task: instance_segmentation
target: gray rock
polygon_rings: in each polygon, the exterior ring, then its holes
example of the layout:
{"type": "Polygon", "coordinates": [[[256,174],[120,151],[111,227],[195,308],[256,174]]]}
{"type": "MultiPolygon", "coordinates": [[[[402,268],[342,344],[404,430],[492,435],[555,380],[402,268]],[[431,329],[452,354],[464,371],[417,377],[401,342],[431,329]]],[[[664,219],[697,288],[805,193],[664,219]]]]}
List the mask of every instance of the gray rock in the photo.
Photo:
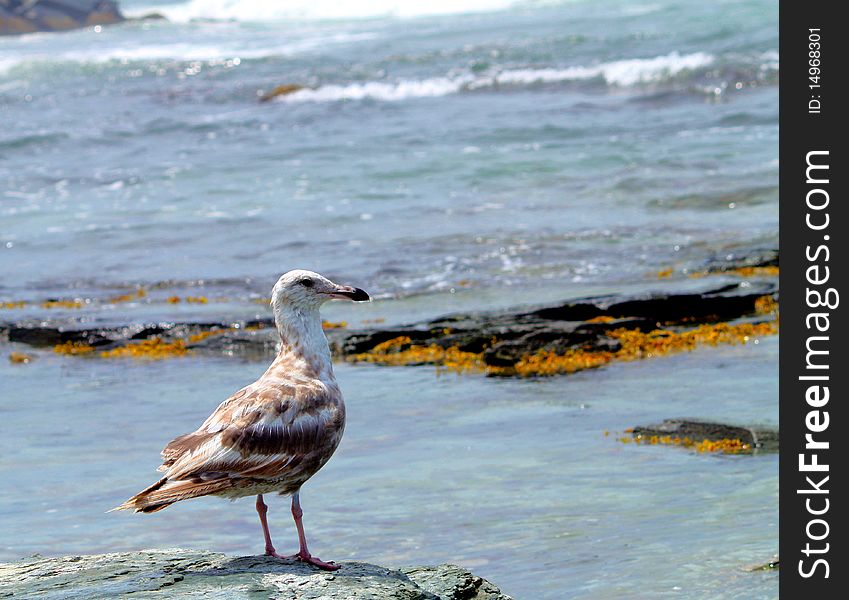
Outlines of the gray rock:
{"type": "Polygon", "coordinates": [[[449,564],[442,564],[435,567],[414,567],[404,568],[400,570],[418,585],[442,600],[505,600],[509,598],[490,582],[475,575],[461,567],[449,564]]]}
{"type": "Polygon", "coordinates": [[[89,26],[113,24],[125,20],[118,8],[117,3],[112,0],[0,0],[0,35],[28,33],[38,31],[61,31],[89,26]]]}
{"type": "Polygon", "coordinates": [[[286,561],[264,556],[231,557],[219,553],[174,549],[53,558],[31,557],[14,563],[0,564],[0,597],[41,598],[48,600],[71,599],[104,599],[129,594],[134,598],[263,598],[331,600],[389,599],[408,600],[510,600],[496,586],[458,566],[445,564],[433,567],[417,567],[394,569],[358,562],[346,562],[338,572],[325,572],[296,561],[286,561]]]}

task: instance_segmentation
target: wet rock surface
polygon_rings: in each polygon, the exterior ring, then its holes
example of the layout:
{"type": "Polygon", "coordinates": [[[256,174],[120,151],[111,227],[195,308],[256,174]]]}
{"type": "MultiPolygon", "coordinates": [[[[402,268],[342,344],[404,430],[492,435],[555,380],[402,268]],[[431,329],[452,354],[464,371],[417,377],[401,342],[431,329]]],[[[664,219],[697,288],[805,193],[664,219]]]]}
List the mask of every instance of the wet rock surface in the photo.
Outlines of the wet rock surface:
{"type": "Polygon", "coordinates": [[[775,248],[746,248],[744,252],[733,253],[722,255],[715,255],[708,259],[705,266],[705,270],[710,273],[721,273],[744,268],[770,267],[779,268],[779,251],[775,248]]]}
{"type": "Polygon", "coordinates": [[[380,330],[349,331],[331,336],[338,352],[344,355],[353,355],[371,352],[379,345],[393,339],[409,338],[408,345],[454,347],[465,352],[483,353],[483,359],[487,366],[509,367],[515,364],[523,357],[538,351],[547,351],[562,354],[574,349],[616,352],[620,343],[606,334],[619,328],[649,332],[661,327],[694,325],[730,321],[758,314],[758,301],[767,296],[777,296],[777,285],[773,282],[763,281],[754,283],[727,285],[701,293],[651,294],[630,298],[611,296],[590,298],[518,312],[458,314],[446,316],[426,323],[380,330]]]}
{"type": "Polygon", "coordinates": [[[445,564],[436,566],[393,569],[361,562],[345,562],[339,571],[328,573],[302,563],[263,556],[232,557],[217,553],[176,549],[53,558],[32,557],[14,563],[0,564],[0,597],[59,599],[74,597],[94,599],[111,598],[131,594],[135,598],[190,597],[217,598],[276,598],[343,599],[350,600],[395,598],[409,600],[511,600],[493,584],[458,566],[445,564]]]}

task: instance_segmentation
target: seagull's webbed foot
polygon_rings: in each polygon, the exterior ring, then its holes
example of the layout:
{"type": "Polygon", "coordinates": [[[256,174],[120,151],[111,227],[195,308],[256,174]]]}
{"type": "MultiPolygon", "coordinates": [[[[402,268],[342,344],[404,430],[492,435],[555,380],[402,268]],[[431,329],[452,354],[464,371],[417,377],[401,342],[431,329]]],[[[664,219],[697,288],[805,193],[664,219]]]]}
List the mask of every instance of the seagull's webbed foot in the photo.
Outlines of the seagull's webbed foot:
{"type": "Polygon", "coordinates": [[[340,569],[341,565],[334,564],[333,562],[326,562],[316,557],[311,556],[308,552],[300,552],[291,557],[298,560],[315,566],[323,570],[332,571],[340,569]]]}
{"type": "Polygon", "coordinates": [[[308,553],[300,552],[293,555],[282,555],[276,552],[275,548],[267,548],[265,552],[265,556],[271,556],[279,559],[288,560],[292,560],[292,559],[312,565],[324,570],[333,571],[340,569],[342,565],[338,565],[332,562],[326,562],[308,553]]]}
{"type": "Polygon", "coordinates": [[[266,557],[267,556],[271,556],[280,559],[289,559],[294,557],[283,555],[282,555],[276,552],[274,548],[269,549],[267,548],[265,552],[266,557]]]}

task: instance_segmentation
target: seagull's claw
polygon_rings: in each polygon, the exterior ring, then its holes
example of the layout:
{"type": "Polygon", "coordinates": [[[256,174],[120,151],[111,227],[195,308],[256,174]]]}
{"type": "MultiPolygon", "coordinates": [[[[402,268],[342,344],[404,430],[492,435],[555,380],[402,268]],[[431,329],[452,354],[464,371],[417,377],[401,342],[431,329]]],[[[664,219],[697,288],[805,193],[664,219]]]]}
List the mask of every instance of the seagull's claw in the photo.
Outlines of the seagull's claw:
{"type": "Polygon", "coordinates": [[[332,562],[325,562],[316,557],[314,557],[307,553],[302,553],[300,552],[293,557],[300,561],[313,565],[323,570],[332,571],[340,569],[342,565],[337,565],[332,562]]]}
{"type": "Polygon", "coordinates": [[[266,555],[280,559],[289,560],[294,559],[317,567],[323,570],[334,571],[340,569],[342,565],[338,565],[333,562],[334,561],[326,562],[307,553],[300,552],[289,556],[280,554],[273,550],[266,550],[266,555]]]}

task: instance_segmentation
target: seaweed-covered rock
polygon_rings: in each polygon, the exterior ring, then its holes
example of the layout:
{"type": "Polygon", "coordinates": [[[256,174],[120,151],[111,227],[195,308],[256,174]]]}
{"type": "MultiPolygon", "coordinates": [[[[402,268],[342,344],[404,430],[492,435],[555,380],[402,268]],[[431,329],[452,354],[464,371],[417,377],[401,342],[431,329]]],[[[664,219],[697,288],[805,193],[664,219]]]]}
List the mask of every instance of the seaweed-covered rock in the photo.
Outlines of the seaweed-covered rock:
{"type": "Polygon", "coordinates": [[[219,553],[175,549],[54,558],[31,557],[14,563],[0,564],[0,596],[52,599],[78,598],[105,599],[130,594],[134,597],[273,598],[307,598],[319,600],[349,600],[387,598],[402,598],[408,600],[510,600],[496,586],[460,567],[445,564],[433,567],[415,567],[398,570],[360,562],[345,562],[339,571],[328,573],[296,561],[285,561],[265,556],[230,557],[219,553]]]}
{"type": "MultiPolygon", "coordinates": [[[[609,296],[583,299],[562,304],[520,311],[450,315],[425,323],[379,330],[341,332],[334,335],[332,340],[338,353],[349,356],[369,356],[377,361],[386,344],[395,342],[389,352],[406,352],[411,346],[449,348],[463,352],[478,354],[484,365],[496,369],[509,369],[534,353],[546,352],[558,355],[579,351],[603,353],[617,353],[622,345],[610,333],[625,330],[646,333],[662,329],[691,327],[706,324],[725,323],[747,317],[758,317],[766,298],[773,300],[778,291],[775,282],[764,281],[756,283],[729,284],[700,293],[673,293],[647,294],[633,297],[609,296]]],[[[414,360],[406,364],[423,364],[428,361],[418,362],[414,360]]]]}
{"type": "MultiPolygon", "coordinates": [[[[447,315],[427,322],[376,329],[327,328],[326,334],[337,357],[389,365],[446,365],[498,376],[531,376],[561,374],[601,366],[612,361],[651,357],[693,348],[700,344],[745,343],[749,338],[777,333],[777,281],[762,280],[727,284],[698,293],[665,293],[587,298],[551,306],[447,315]]],[[[58,324],[40,320],[0,324],[0,338],[37,347],[53,347],[57,352],[93,356],[155,357],[144,350],[155,350],[156,358],[204,353],[263,360],[275,354],[278,338],[270,317],[242,321],[141,323],[74,330],[74,320],[58,324]],[[162,352],[172,347],[178,352],[162,352]]]]}
{"type": "Polygon", "coordinates": [[[779,434],[777,430],[761,427],[744,427],[706,421],[683,419],[665,419],[662,423],[652,425],[633,427],[633,436],[646,438],[654,436],[680,438],[684,439],[717,441],[728,440],[738,440],[754,450],[764,452],[777,452],[779,448],[779,434]]]}

